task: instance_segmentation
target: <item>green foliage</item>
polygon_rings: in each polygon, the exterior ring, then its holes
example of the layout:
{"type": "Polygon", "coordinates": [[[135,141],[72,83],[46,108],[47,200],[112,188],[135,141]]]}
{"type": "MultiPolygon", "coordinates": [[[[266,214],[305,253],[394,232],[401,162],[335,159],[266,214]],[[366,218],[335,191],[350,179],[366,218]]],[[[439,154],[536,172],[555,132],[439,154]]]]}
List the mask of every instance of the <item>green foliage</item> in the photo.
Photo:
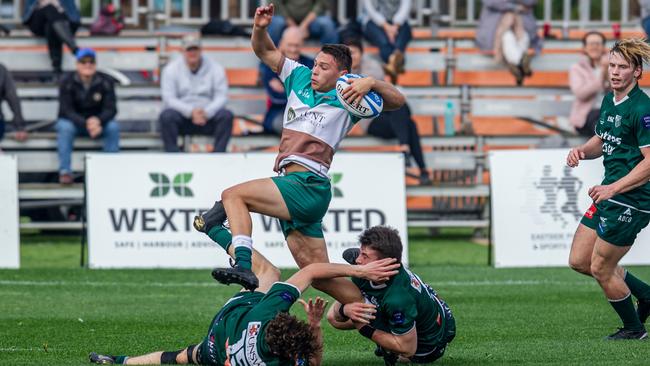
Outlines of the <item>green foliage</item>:
{"type": "MultiPolygon", "coordinates": [[[[88,270],[79,267],[80,242],[78,237],[24,236],[21,250],[22,270],[0,270],[0,365],[87,365],[87,354],[92,351],[120,354],[139,354],[162,349],[175,350],[200,341],[216,311],[237,289],[215,284],[207,270],[88,270]]],[[[457,319],[458,335],[438,365],[647,365],[650,353],[647,342],[605,342],[601,338],[619,326],[619,321],[593,280],[564,268],[538,269],[494,269],[486,265],[487,248],[468,241],[470,232],[463,230],[445,230],[432,236],[427,230],[417,229],[409,232],[411,268],[435,288],[450,305],[457,319]]],[[[334,331],[324,320],[325,356],[323,365],[383,365],[373,354],[374,346],[355,332],[334,331]]],[[[634,267],[633,272],[641,278],[650,280],[650,267],[634,267]]],[[[312,297],[321,294],[310,288],[303,297],[312,297]]],[[[301,306],[295,306],[293,312],[304,318],[301,306]]],[[[284,279],[294,271],[283,271],[284,279]]]]}

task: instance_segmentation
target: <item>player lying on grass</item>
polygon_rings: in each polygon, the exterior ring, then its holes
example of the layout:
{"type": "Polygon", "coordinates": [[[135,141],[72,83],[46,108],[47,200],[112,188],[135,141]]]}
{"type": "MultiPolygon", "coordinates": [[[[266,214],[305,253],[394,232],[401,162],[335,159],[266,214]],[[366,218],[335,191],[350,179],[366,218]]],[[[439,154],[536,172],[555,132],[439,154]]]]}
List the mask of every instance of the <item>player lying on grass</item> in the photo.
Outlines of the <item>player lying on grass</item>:
{"type": "Polygon", "coordinates": [[[327,279],[344,276],[355,276],[375,281],[383,281],[396,274],[400,265],[393,259],[353,266],[341,264],[318,263],[307,266],[296,273],[285,282],[278,282],[280,278],[279,271],[263,257],[256,252],[253,269],[260,280],[258,291],[252,292],[243,290],[231,298],[221,309],[212,320],[207,336],[197,345],[191,345],[181,350],[169,352],[156,352],[136,357],[102,355],[95,353],[90,353],[90,361],[99,364],[128,364],[133,365],[156,364],[189,364],[238,366],[269,365],[320,365],[322,354],[322,338],[320,323],[326,304],[322,299],[317,298],[315,302],[299,300],[307,312],[308,324],[287,313],[299,296],[314,280],[327,279]]]}
{"type": "Polygon", "coordinates": [[[650,62],[650,47],[645,41],[638,39],[624,39],[615,43],[609,54],[608,74],[612,92],[606,94],[601,103],[599,120],[595,128],[595,135],[584,144],[571,150],[567,157],[567,166],[577,167],[580,160],[596,158],[602,156],[605,173],[602,183],[589,189],[588,193],[593,203],[586,212],[575,232],[568,263],[576,271],[593,277],[601,287],[607,299],[623,323],[623,327],[605,338],[609,340],[632,339],[646,339],[648,335],[643,324],[650,314],[650,286],[634,276],[618,263],[631,248],[639,232],[649,224],[650,217],[650,98],[639,88],[638,81],[642,76],[644,63],[650,62]],[[636,310],[632,299],[632,294],[638,299],[636,310]]]}
{"type": "MultiPolygon", "coordinates": [[[[449,307],[428,284],[424,283],[416,274],[401,266],[398,274],[381,281],[363,279],[353,276],[353,281],[359,288],[368,302],[376,306],[376,311],[370,318],[370,324],[357,323],[350,320],[344,315],[365,304],[353,303],[342,305],[337,302],[328,311],[328,321],[338,329],[358,329],[359,333],[377,344],[376,355],[384,358],[386,364],[392,365],[397,362],[430,363],[442,357],[448,344],[455,336],[456,330],[454,318],[449,307]]],[[[388,259],[401,260],[402,244],[398,232],[390,227],[376,226],[363,232],[359,238],[361,247],[347,249],[343,255],[345,260],[352,264],[367,265],[388,259]]]]}
{"type": "MultiPolygon", "coordinates": [[[[256,55],[278,75],[284,84],[288,99],[283,122],[283,130],[274,169],[280,176],[253,180],[226,189],[212,209],[195,218],[194,227],[209,236],[224,247],[231,244],[235,247],[236,259],[233,268],[226,268],[216,273],[218,280],[225,284],[237,283],[248,289],[255,289],[258,281],[251,269],[252,227],[250,211],[280,219],[282,229],[294,259],[301,269],[311,263],[329,262],[322,226],[322,219],[326,213],[331,199],[331,188],[328,173],[333,157],[341,141],[358,120],[344,108],[337,98],[335,87],[338,78],[348,73],[351,67],[351,54],[346,45],[324,45],[316,56],[313,70],[285,57],[277,50],[267,32],[274,13],[273,5],[256,8],[252,38],[252,47],[256,55]],[[231,229],[231,234],[222,225],[227,218],[231,229]]],[[[385,110],[397,109],[405,103],[405,97],[391,84],[371,78],[360,78],[350,80],[351,85],[342,93],[347,101],[360,101],[371,89],[382,96],[385,110]]],[[[351,282],[341,278],[315,282],[314,287],[331,295],[343,303],[361,300],[360,293],[351,282]]]]}

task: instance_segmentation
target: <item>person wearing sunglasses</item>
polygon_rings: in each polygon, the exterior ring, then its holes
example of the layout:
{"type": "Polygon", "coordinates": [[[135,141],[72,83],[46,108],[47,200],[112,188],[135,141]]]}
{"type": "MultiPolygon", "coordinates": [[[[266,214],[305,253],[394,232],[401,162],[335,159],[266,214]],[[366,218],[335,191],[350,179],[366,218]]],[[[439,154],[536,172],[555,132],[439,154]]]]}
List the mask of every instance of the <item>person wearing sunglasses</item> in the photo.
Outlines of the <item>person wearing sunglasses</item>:
{"type": "Polygon", "coordinates": [[[76,55],[76,71],[65,75],[60,82],[59,93],[59,114],[56,124],[58,157],[59,155],[59,183],[64,184],[73,184],[71,161],[74,139],[79,135],[96,139],[103,138],[103,152],[119,152],[119,126],[115,119],[117,112],[113,78],[97,71],[95,51],[89,48],[81,48],[76,55]]]}

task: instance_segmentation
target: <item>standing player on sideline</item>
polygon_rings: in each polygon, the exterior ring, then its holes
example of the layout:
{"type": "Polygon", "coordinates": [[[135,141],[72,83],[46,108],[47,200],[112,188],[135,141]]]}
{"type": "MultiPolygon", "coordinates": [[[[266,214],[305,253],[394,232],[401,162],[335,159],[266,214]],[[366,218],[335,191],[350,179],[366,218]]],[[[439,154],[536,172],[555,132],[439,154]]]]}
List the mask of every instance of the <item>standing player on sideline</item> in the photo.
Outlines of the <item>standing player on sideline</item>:
{"type": "Polygon", "coordinates": [[[240,292],[229,300],[212,320],[208,333],[201,343],[177,351],[157,352],[135,357],[102,355],[93,352],[89,356],[91,362],[99,364],[124,364],[139,365],[162,364],[185,364],[243,366],[266,365],[286,366],[303,365],[320,365],[322,357],[322,336],[320,322],[327,303],[318,297],[314,303],[310,298],[309,303],[299,299],[300,295],[314,280],[331,278],[339,276],[359,276],[370,280],[383,281],[396,274],[400,264],[390,259],[365,265],[352,266],[341,264],[317,263],[309,265],[296,273],[285,282],[278,282],[280,279],[279,270],[261,256],[255,265],[255,273],[260,276],[259,292],[240,292]],[[308,315],[308,324],[287,313],[296,300],[302,303],[308,315]]]}
{"type": "Polygon", "coordinates": [[[637,86],[643,71],[643,63],[650,59],[650,46],[641,39],[625,39],[616,43],[610,52],[608,73],[612,91],[604,97],[600,111],[600,117],[595,129],[596,135],[582,145],[570,151],[567,158],[567,166],[577,167],[580,160],[604,157],[605,176],[602,183],[589,189],[589,194],[594,202],[584,215],[573,239],[569,262],[572,269],[595,278],[603,290],[606,297],[623,322],[623,328],[605,338],[609,340],[647,338],[647,333],[643,324],[650,313],[650,286],[635,277],[618,264],[622,257],[629,251],[637,235],[650,222],[650,98],[637,86]],[[638,298],[638,307],[635,312],[631,294],[638,298]]]}
{"type": "MultiPolygon", "coordinates": [[[[329,262],[321,222],[327,211],[331,197],[331,189],[328,172],[334,154],[340,142],[358,120],[343,108],[336,96],[335,86],[338,78],[351,69],[351,58],[349,49],[343,45],[324,45],[316,57],[313,70],[283,56],[275,47],[267,31],[274,12],[273,5],[256,8],[252,38],[252,47],[258,57],[276,73],[284,84],[288,99],[284,115],[283,130],[277,159],[273,169],[281,175],[276,177],[252,180],[226,189],[212,209],[195,218],[194,228],[207,234],[224,248],[232,244],[235,249],[235,262],[232,268],[216,270],[215,277],[224,284],[237,283],[250,290],[258,287],[258,281],[251,270],[252,238],[251,211],[279,219],[290,250],[298,266],[302,268],[311,263],[329,262]],[[232,234],[222,225],[227,217],[232,234]]],[[[351,79],[350,86],[342,93],[348,101],[359,101],[372,89],[384,98],[384,110],[395,110],[405,103],[404,96],[391,84],[371,78],[351,79]]],[[[314,287],[331,295],[343,303],[360,300],[360,293],[350,281],[341,278],[332,280],[315,282],[314,287]]]]}

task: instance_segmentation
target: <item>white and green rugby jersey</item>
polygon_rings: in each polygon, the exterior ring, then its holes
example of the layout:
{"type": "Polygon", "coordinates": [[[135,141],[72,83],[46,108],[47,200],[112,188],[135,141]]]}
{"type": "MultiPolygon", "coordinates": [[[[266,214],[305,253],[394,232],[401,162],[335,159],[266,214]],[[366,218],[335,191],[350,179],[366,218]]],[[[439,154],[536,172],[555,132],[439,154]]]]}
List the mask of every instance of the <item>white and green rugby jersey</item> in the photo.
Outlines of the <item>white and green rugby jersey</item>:
{"type": "Polygon", "coordinates": [[[335,89],[322,94],[312,89],[311,84],[312,71],[307,67],[295,61],[285,58],[279,76],[284,85],[288,101],[284,112],[283,129],[278,155],[273,169],[278,173],[282,167],[290,163],[297,163],[317,174],[326,177],[334,155],[341,141],[359,119],[345,110],[337,98],[335,89]]]}

